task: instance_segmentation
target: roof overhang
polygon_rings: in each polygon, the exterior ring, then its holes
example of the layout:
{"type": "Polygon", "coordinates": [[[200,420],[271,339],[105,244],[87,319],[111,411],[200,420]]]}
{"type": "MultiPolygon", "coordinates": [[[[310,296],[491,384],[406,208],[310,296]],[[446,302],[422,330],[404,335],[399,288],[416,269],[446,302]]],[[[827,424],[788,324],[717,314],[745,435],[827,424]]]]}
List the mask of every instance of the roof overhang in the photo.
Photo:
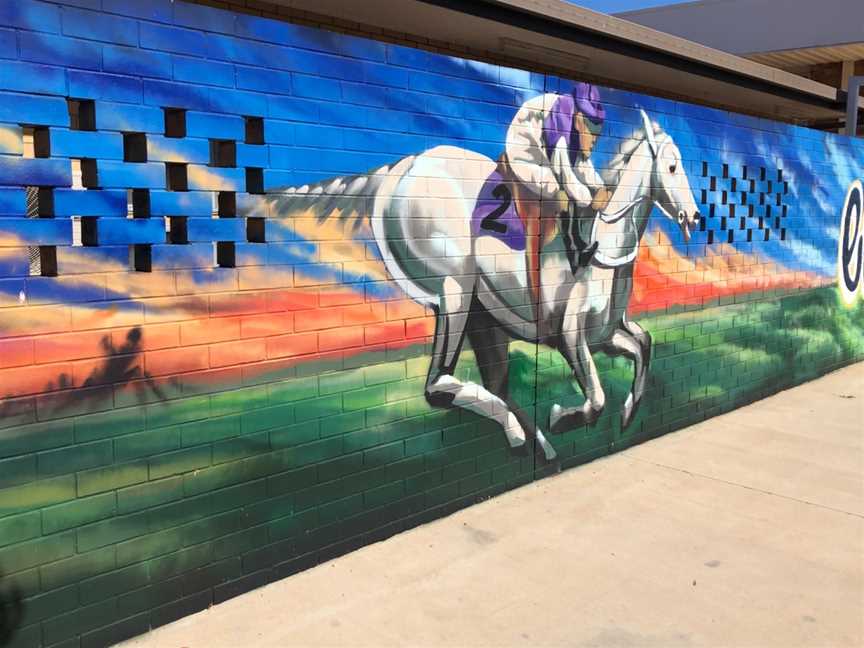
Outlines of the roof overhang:
{"type": "Polygon", "coordinates": [[[618,18],[582,8],[561,0],[399,0],[365,0],[361,3],[338,0],[270,0],[276,4],[369,27],[414,37],[434,49],[447,49],[444,44],[452,44],[494,61],[500,56],[533,70],[557,70],[613,86],[786,121],[813,123],[839,118],[845,111],[845,94],[830,86],[618,18]]]}

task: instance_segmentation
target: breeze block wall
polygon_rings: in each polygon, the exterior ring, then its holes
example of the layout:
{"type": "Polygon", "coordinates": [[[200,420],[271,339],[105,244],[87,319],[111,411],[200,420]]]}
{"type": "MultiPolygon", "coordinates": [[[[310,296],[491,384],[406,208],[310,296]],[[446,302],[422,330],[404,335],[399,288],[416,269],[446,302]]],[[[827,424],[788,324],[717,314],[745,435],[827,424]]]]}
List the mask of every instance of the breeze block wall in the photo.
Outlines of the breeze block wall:
{"type": "Polygon", "coordinates": [[[101,646],[134,635],[518,485],[724,412],[864,357],[861,287],[861,141],[686,104],[599,88],[607,119],[590,159],[616,192],[608,210],[633,209],[598,225],[599,252],[610,262],[574,270],[564,262],[563,217],[510,179],[493,175],[519,107],[535,99],[547,113],[575,88],[571,81],[169,0],[18,0],[0,3],[0,553],[3,638],[16,646],[101,646]],[[562,350],[593,359],[602,391],[568,365],[562,350]],[[636,386],[638,410],[627,405],[636,363],[644,373],[636,386]],[[655,193],[639,195],[638,173],[655,193]],[[497,201],[477,205],[484,186],[497,201]],[[538,428],[550,441],[546,449],[533,439],[538,428]]]}

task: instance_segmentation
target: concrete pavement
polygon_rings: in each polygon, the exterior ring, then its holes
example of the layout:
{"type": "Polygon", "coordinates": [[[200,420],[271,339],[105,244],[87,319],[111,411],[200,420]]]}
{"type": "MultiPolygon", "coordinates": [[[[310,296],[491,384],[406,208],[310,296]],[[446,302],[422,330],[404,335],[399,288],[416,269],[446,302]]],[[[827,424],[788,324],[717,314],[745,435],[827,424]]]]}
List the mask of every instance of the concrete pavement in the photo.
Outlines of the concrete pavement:
{"type": "Polygon", "coordinates": [[[498,646],[560,645],[605,648],[719,646],[864,646],[864,362],[737,411],[522,488],[242,596],[126,643],[128,647],[293,646],[498,646]]]}

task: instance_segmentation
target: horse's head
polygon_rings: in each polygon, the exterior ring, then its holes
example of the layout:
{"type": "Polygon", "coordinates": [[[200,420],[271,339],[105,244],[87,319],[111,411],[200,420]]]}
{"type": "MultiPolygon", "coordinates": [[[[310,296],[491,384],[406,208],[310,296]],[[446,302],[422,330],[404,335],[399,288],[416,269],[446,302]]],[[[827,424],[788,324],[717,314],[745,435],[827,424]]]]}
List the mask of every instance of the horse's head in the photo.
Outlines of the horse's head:
{"type": "Polygon", "coordinates": [[[652,183],[651,189],[655,202],[668,218],[677,222],[686,241],[690,241],[691,229],[698,224],[700,217],[695,199],[686,174],[679,149],[670,135],[666,133],[655,134],[654,127],[643,110],[642,115],[646,135],[654,160],[652,183]]]}

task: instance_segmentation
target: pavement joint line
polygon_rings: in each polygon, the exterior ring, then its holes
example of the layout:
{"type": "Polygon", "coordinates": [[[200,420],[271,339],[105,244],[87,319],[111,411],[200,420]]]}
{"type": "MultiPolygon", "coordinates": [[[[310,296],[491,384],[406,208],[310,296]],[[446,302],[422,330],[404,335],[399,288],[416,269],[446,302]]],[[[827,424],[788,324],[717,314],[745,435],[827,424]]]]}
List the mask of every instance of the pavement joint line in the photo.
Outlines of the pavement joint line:
{"type": "Polygon", "coordinates": [[[855,517],[860,519],[864,519],[864,515],[853,512],[840,509],[778,493],[708,475],[664,464],[634,456],[630,456],[634,460],[659,467],[714,481],[768,495],[773,496],[795,502],[820,508],[825,510],[844,514],[855,517]]]}

